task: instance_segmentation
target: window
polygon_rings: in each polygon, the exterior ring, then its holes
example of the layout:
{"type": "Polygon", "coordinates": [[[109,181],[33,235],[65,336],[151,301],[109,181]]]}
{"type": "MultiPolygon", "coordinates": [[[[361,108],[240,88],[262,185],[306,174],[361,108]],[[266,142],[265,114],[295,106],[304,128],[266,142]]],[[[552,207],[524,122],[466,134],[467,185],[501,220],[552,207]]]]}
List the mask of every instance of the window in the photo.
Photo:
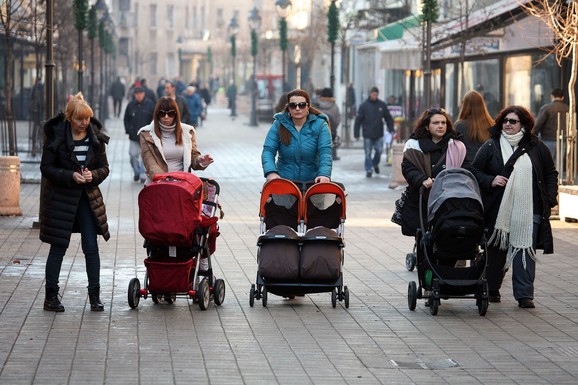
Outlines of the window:
{"type": "Polygon", "coordinates": [[[158,27],[157,26],[157,5],[155,4],[151,4],[149,9],[150,11],[150,26],[154,28],[158,27]]]}
{"type": "Polygon", "coordinates": [[[158,73],[157,64],[158,56],[156,52],[151,52],[149,55],[149,73],[153,75],[155,75],[158,73]]]}
{"type": "Polygon", "coordinates": [[[167,16],[168,28],[174,28],[174,6],[172,5],[168,5],[167,8],[167,16]]]}
{"type": "Polygon", "coordinates": [[[190,9],[187,5],[185,8],[185,29],[189,29],[190,28],[189,17],[190,9]]]}

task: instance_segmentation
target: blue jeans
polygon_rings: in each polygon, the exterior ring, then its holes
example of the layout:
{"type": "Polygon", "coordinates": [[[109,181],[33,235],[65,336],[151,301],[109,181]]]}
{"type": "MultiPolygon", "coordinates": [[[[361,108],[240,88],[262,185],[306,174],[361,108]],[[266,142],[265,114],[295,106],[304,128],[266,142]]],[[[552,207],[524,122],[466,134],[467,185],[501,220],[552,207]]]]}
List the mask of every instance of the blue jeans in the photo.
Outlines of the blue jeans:
{"type": "Polygon", "coordinates": [[[141,179],[145,179],[144,171],[144,167],[141,158],[141,151],[140,142],[136,141],[130,140],[129,150],[130,162],[133,169],[134,175],[135,177],[139,177],[141,179]]]}
{"type": "MultiPolygon", "coordinates": [[[[86,270],[88,278],[88,288],[92,289],[100,286],[100,260],[97,239],[97,228],[96,219],[92,211],[89,206],[87,195],[83,192],[77,208],[76,217],[79,227],[81,235],[81,243],[86,263],[86,270]]],[[[58,289],[59,276],[63,259],[67,249],[66,247],[51,245],[47,260],[45,269],[46,283],[46,288],[58,289]]]]}
{"type": "Polygon", "coordinates": [[[372,172],[372,168],[379,165],[380,160],[383,149],[383,137],[379,138],[364,138],[365,163],[365,168],[366,172],[372,172]],[[372,157],[372,149],[375,151],[372,157]]]}

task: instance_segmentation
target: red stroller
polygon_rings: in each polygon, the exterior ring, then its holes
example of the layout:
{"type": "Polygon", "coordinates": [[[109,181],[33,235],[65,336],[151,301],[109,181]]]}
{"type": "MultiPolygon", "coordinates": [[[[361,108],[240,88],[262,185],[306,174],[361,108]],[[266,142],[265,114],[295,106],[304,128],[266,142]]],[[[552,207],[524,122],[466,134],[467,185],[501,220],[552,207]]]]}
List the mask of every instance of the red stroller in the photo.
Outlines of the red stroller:
{"type": "Polygon", "coordinates": [[[128,301],[131,308],[136,308],[141,297],[146,299],[149,294],[156,305],[162,300],[171,305],[178,295],[188,297],[197,302],[202,310],[206,310],[211,299],[218,306],[223,303],[225,296],[225,282],[221,279],[215,279],[213,274],[211,260],[216,247],[216,239],[219,235],[217,211],[220,188],[217,182],[211,179],[200,178],[188,172],[172,172],[156,176],[153,182],[141,190],[138,198],[139,208],[139,231],[145,239],[144,246],[148,252],[144,261],[146,272],[142,289],[138,278],[134,278],[130,281],[128,289],[128,301]]]}
{"type": "Polygon", "coordinates": [[[345,201],[345,193],[342,187],[334,183],[318,183],[309,188],[303,197],[299,188],[293,182],[283,179],[275,179],[266,183],[261,194],[260,211],[260,225],[261,234],[258,240],[258,267],[256,283],[251,285],[250,294],[250,307],[254,306],[255,299],[262,300],[263,306],[267,307],[268,293],[290,298],[299,295],[326,292],[331,292],[332,307],[336,307],[337,300],[345,302],[345,308],[349,307],[349,290],[343,283],[342,267],[344,259],[344,244],[343,237],[346,208],[345,201]]]}

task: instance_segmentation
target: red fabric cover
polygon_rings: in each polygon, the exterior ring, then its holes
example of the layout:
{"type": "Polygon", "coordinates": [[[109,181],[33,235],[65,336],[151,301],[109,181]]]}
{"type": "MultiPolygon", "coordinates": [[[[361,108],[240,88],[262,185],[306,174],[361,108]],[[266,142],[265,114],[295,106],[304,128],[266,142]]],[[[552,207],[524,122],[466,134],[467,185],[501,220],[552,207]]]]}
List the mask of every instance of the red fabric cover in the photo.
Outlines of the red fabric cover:
{"type": "Polygon", "coordinates": [[[196,175],[185,172],[173,172],[156,175],[154,181],[141,190],[138,197],[139,211],[139,231],[143,237],[153,244],[172,246],[191,246],[194,241],[194,230],[201,224],[201,210],[203,197],[202,190],[202,182],[196,175]]]}
{"type": "Polygon", "coordinates": [[[190,277],[190,272],[193,265],[193,259],[183,262],[157,262],[148,258],[143,261],[147,269],[148,283],[148,291],[156,293],[181,293],[186,292],[191,288],[190,277]]]}

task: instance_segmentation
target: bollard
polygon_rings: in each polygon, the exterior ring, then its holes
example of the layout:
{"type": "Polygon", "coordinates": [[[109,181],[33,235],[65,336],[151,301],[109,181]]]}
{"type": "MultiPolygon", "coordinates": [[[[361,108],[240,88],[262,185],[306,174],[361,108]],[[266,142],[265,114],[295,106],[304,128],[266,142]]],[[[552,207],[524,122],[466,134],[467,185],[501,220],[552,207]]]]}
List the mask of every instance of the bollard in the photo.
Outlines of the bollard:
{"type": "Polygon", "coordinates": [[[20,193],[20,159],[16,156],[0,156],[0,216],[20,216],[22,213],[19,203],[20,193]]]}
{"type": "Polygon", "coordinates": [[[402,173],[401,169],[401,165],[403,158],[403,153],[404,143],[393,143],[392,169],[392,174],[391,181],[388,188],[394,189],[401,185],[408,185],[402,173]]]}

